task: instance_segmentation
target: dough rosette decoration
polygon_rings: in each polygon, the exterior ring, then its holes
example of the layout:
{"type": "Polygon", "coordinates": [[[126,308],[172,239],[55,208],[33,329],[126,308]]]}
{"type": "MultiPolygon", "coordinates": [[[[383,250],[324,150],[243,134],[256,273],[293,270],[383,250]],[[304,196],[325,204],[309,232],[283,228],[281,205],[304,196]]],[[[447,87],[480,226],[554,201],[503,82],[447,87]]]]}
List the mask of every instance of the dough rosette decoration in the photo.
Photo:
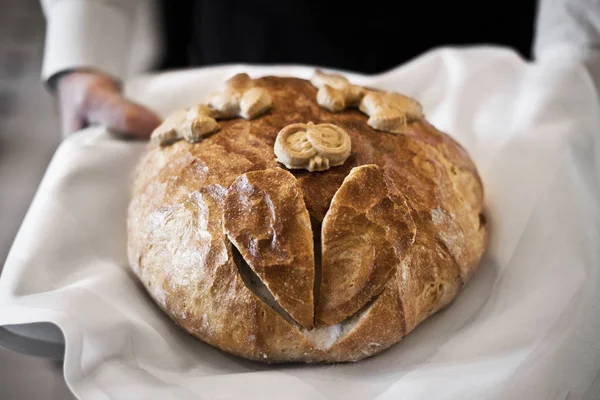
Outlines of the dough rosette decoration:
{"type": "Polygon", "coordinates": [[[299,123],[286,126],[279,133],[276,139],[274,150],[278,161],[283,164],[289,169],[305,169],[309,171],[323,171],[335,166],[342,165],[351,154],[351,140],[346,131],[337,125],[329,124],[316,124],[310,122],[306,124],[299,123]]]}

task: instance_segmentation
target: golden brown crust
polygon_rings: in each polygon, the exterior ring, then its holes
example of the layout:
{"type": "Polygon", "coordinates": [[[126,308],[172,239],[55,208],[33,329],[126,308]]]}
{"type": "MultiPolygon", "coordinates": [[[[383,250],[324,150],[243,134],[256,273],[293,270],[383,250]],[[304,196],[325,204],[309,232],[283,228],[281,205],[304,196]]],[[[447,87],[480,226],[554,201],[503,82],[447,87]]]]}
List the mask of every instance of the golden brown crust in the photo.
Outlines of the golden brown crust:
{"type": "Polygon", "coordinates": [[[273,169],[250,172],[239,176],[229,188],[224,207],[224,229],[229,239],[236,247],[245,261],[259,277],[273,295],[275,299],[290,316],[304,327],[312,328],[314,316],[313,290],[314,286],[314,259],[313,238],[309,214],[303,200],[303,194],[293,175],[282,169],[273,169]]]}
{"type": "MultiPolygon", "coordinates": [[[[331,362],[354,361],[373,355],[397,342],[426,318],[450,303],[475,271],[486,246],[487,229],[483,215],[483,187],[474,165],[463,148],[422,118],[407,124],[405,133],[400,135],[375,130],[368,125],[368,116],[356,109],[333,113],[319,106],[316,101],[317,89],[308,81],[292,78],[267,77],[256,80],[253,85],[267,89],[272,98],[272,108],[252,121],[237,118],[220,121],[220,131],[195,144],[181,140],[165,148],[150,144],[137,169],[128,217],[129,257],[132,268],[157,304],[184,330],[215,347],[250,359],[268,362],[331,362]],[[316,228],[326,217],[323,242],[329,243],[334,236],[333,223],[353,234],[342,222],[342,208],[371,199],[387,203],[376,219],[379,224],[389,216],[391,223],[397,216],[398,227],[382,233],[381,243],[402,243],[395,252],[385,257],[388,265],[375,265],[374,282],[362,277],[356,283],[372,282],[369,294],[359,294],[350,310],[361,309],[339,324],[308,329],[288,320],[253,292],[242,278],[233,256],[233,246],[224,231],[225,220],[235,218],[226,212],[227,197],[241,202],[240,177],[270,175],[283,165],[276,161],[273,148],[277,134],[286,125],[309,122],[335,124],[347,132],[352,142],[352,153],[342,165],[318,173],[292,169],[284,180],[289,192],[301,194],[306,208],[302,208],[299,201],[290,201],[297,215],[274,212],[274,223],[306,226],[306,211],[316,228]],[[383,171],[386,184],[377,183],[377,191],[362,198],[353,191],[339,190],[353,168],[371,164],[367,171],[383,171]],[[410,218],[390,214],[391,206],[406,205],[410,218]],[[411,224],[415,226],[414,243],[404,250],[411,224]]],[[[304,228],[298,246],[285,237],[280,241],[299,254],[309,252],[304,228]]],[[[275,188],[261,187],[264,194],[273,188],[280,205],[290,195],[275,188]]],[[[361,206],[357,215],[372,215],[376,210],[361,206]]],[[[233,238],[239,231],[228,224],[233,238]]],[[[248,232],[259,233],[248,224],[248,232]]],[[[243,251],[245,246],[241,240],[237,245],[243,251]]]]}
{"type": "Polygon", "coordinates": [[[338,323],[354,314],[376,295],[380,293],[391,276],[397,269],[413,242],[416,228],[405,200],[402,195],[385,176],[384,170],[376,165],[372,164],[354,168],[346,178],[334,197],[330,208],[323,222],[322,233],[322,277],[317,315],[318,320],[327,325],[338,323]]]}

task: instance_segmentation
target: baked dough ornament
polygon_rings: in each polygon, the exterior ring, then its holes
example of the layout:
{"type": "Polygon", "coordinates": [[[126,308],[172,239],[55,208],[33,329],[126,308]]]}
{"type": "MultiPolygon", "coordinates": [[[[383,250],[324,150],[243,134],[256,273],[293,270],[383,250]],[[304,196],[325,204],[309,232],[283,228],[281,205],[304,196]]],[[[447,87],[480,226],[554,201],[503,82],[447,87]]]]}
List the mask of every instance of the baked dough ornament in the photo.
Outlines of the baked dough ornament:
{"type": "Polygon", "coordinates": [[[249,120],[255,118],[269,109],[272,105],[272,99],[267,89],[254,87],[254,81],[246,74],[237,74],[226,82],[226,90],[210,95],[206,102],[216,118],[225,119],[239,117],[249,120]]]}
{"type": "Polygon", "coordinates": [[[272,97],[265,88],[256,87],[254,82],[246,73],[235,75],[226,82],[224,91],[211,94],[204,104],[200,104],[187,109],[178,110],[170,114],[159,127],[154,130],[151,136],[151,142],[161,146],[168,146],[179,140],[184,139],[191,143],[197,143],[210,134],[221,129],[216,119],[226,119],[238,117],[250,120],[266,112],[272,105],[272,97]]]}
{"type": "Polygon", "coordinates": [[[274,144],[274,151],[278,161],[290,169],[305,169],[312,172],[326,170],[334,166],[342,165],[351,154],[351,139],[345,130],[334,124],[315,124],[310,122],[306,124],[299,123],[286,126],[279,133],[274,144]]]}
{"type": "Polygon", "coordinates": [[[336,74],[328,74],[324,73],[320,70],[316,70],[311,79],[311,83],[318,89],[317,98],[317,103],[321,106],[333,112],[340,112],[349,107],[357,107],[364,93],[363,87],[350,84],[347,78],[336,74]]]}
{"type": "Polygon", "coordinates": [[[174,143],[180,139],[184,139],[191,143],[195,143],[200,141],[207,135],[217,131],[220,127],[217,121],[211,116],[211,112],[205,105],[201,104],[187,109],[178,110],[168,115],[161,125],[154,130],[151,136],[151,141],[156,144],[162,146],[167,146],[174,143]]]}
{"type": "Polygon", "coordinates": [[[368,125],[377,130],[398,134],[405,133],[408,123],[423,117],[423,110],[421,104],[414,99],[398,93],[367,90],[359,86],[352,85],[347,78],[337,74],[327,74],[317,69],[311,79],[311,83],[318,89],[317,96],[317,103],[322,107],[334,112],[340,112],[351,107],[358,107],[361,111],[369,116],[368,125]]]}
{"type": "Polygon", "coordinates": [[[423,112],[421,104],[409,97],[396,93],[369,92],[362,98],[359,109],[370,117],[368,121],[368,125],[377,130],[385,131],[397,134],[406,133],[406,128],[408,123],[423,117],[423,112]]]}

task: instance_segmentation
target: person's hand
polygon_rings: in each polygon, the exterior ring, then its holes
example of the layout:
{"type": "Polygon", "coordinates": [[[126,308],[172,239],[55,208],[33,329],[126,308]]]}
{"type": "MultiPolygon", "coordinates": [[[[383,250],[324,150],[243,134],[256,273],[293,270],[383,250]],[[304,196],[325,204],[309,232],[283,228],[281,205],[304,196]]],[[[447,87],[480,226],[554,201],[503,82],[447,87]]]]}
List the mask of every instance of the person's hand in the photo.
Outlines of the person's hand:
{"type": "Polygon", "coordinates": [[[66,135],[93,124],[101,125],[122,136],[134,138],[148,138],[152,132],[161,122],[161,118],[150,110],[123,97],[120,86],[109,77],[99,72],[79,71],[65,73],[57,78],[56,90],[63,134],[66,135]]]}

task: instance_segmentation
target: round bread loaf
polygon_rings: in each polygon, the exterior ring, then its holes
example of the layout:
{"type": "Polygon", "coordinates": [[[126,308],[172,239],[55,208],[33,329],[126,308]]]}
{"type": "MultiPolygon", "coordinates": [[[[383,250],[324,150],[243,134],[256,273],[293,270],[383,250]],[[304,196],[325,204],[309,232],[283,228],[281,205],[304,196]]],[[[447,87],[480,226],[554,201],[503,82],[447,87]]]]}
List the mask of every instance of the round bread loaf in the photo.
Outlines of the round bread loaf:
{"type": "Polygon", "coordinates": [[[175,130],[169,131],[169,143],[150,143],[137,168],[128,215],[128,253],[132,269],[159,307],[186,332],[217,348],[239,356],[268,363],[295,362],[353,362],[383,351],[412,331],[423,320],[451,303],[476,270],[487,243],[482,183],[468,154],[458,143],[431,125],[416,107],[413,118],[403,120],[403,130],[372,129],[373,121],[356,102],[344,107],[342,96],[332,112],[319,101],[314,81],[270,76],[252,80],[252,86],[269,92],[252,94],[261,98],[261,114],[250,118],[230,114],[189,140],[175,140],[175,130]],[[306,168],[289,168],[279,161],[274,149],[279,132],[292,125],[332,126],[349,136],[352,149],[333,166],[318,164],[320,170],[312,172],[306,168]]]}

